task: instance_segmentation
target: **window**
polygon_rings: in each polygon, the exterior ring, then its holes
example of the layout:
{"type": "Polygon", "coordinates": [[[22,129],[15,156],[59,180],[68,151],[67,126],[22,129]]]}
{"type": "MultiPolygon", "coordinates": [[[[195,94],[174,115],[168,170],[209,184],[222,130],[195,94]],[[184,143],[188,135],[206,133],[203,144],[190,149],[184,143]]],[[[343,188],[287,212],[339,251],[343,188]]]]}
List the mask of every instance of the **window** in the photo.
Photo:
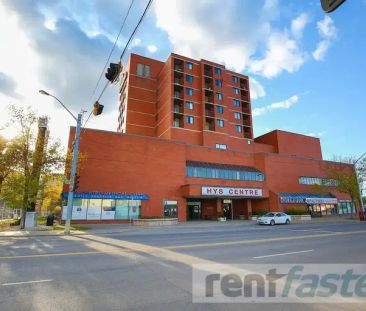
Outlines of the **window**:
{"type": "Polygon", "coordinates": [[[149,78],[150,76],[150,66],[148,65],[146,65],[139,63],[137,65],[137,75],[141,77],[149,78]]]}
{"type": "Polygon", "coordinates": [[[221,88],[222,86],[222,80],[217,80],[216,78],[215,83],[215,85],[221,88]]]}
{"type": "Polygon", "coordinates": [[[308,185],[318,185],[333,186],[337,186],[338,184],[337,180],[324,178],[314,177],[299,177],[299,184],[308,185]]]}
{"type": "Polygon", "coordinates": [[[241,125],[235,125],[235,128],[238,133],[241,133],[242,132],[242,128],[241,125]]]}
{"type": "Polygon", "coordinates": [[[186,88],[186,95],[194,96],[193,95],[193,89],[191,88],[186,88]]]}
{"type": "Polygon", "coordinates": [[[217,98],[218,100],[222,100],[223,98],[223,97],[222,93],[216,93],[217,98]]]}
{"type": "MultiPolygon", "coordinates": [[[[221,179],[240,180],[253,181],[257,181],[261,182],[265,180],[265,175],[260,172],[249,171],[249,172],[245,171],[229,169],[225,169],[206,167],[197,166],[191,165],[187,165],[186,169],[186,173],[187,177],[204,178],[221,179]]],[[[216,144],[216,148],[226,150],[226,145],[216,144]]]]}
{"type": "Polygon", "coordinates": [[[234,98],[233,103],[235,107],[240,107],[240,101],[236,99],[235,100],[234,98]]]}
{"type": "Polygon", "coordinates": [[[238,95],[239,93],[239,89],[234,87],[233,90],[234,94],[238,95]]]}
{"type": "Polygon", "coordinates": [[[239,112],[234,112],[234,118],[236,119],[240,119],[241,117],[239,112]]]}
{"type": "Polygon", "coordinates": [[[186,123],[189,124],[193,124],[194,122],[194,117],[192,116],[186,116],[186,123]]]}
{"type": "Polygon", "coordinates": [[[186,81],[190,83],[194,82],[193,81],[193,76],[189,75],[186,75],[186,81]]]}
{"type": "Polygon", "coordinates": [[[227,145],[225,144],[216,144],[216,149],[227,150],[227,145]]]}
{"type": "Polygon", "coordinates": [[[236,76],[232,76],[232,80],[234,83],[238,83],[238,77],[236,76]]]}
{"type": "Polygon", "coordinates": [[[215,67],[215,69],[214,70],[216,75],[221,75],[221,68],[215,67]]]}
{"type": "Polygon", "coordinates": [[[190,62],[186,62],[186,67],[188,70],[192,70],[193,68],[193,64],[190,62]]]}
{"type": "Polygon", "coordinates": [[[218,114],[219,113],[222,114],[223,112],[223,107],[221,106],[216,106],[216,110],[218,114]]]}
{"type": "Polygon", "coordinates": [[[186,104],[186,108],[192,110],[193,110],[193,102],[187,101],[186,104]]]}
{"type": "Polygon", "coordinates": [[[224,121],[220,119],[217,119],[216,122],[217,126],[220,127],[224,127],[224,121]]]}

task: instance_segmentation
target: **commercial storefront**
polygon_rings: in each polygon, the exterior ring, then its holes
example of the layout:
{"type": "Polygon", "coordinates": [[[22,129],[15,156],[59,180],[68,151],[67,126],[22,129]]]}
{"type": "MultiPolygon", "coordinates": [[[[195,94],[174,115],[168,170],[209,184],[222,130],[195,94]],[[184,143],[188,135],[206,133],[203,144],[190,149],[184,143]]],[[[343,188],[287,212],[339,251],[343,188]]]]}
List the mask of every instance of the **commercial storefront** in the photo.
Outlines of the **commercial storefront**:
{"type": "MultiPolygon", "coordinates": [[[[141,214],[141,202],[149,199],[147,195],[143,194],[110,193],[76,193],[74,195],[72,211],[72,220],[82,222],[119,221],[124,222],[139,218],[141,214]]],[[[67,211],[67,195],[66,192],[63,196],[63,202],[62,219],[65,220],[67,211]]]]}

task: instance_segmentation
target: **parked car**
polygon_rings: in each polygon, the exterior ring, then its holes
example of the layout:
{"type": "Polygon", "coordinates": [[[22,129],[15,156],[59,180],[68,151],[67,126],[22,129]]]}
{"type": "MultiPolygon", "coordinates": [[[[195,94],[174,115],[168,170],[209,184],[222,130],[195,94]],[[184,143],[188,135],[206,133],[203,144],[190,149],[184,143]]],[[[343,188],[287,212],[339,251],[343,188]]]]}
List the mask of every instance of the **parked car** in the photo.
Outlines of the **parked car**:
{"type": "Polygon", "coordinates": [[[292,220],[291,216],[286,214],[286,213],[279,212],[277,213],[268,213],[258,218],[257,221],[258,224],[270,225],[283,224],[290,224],[292,220]]]}

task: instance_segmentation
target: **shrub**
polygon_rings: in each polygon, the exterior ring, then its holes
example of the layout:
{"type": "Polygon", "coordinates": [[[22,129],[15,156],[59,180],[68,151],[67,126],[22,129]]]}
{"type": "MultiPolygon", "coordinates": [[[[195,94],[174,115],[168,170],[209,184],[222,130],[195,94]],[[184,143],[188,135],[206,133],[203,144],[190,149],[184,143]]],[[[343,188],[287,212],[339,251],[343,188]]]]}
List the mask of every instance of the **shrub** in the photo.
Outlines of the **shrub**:
{"type": "Polygon", "coordinates": [[[293,209],[288,209],[286,212],[287,214],[292,215],[309,215],[310,213],[309,211],[303,208],[291,208],[293,209]]]}
{"type": "Polygon", "coordinates": [[[266,210],[260,210],[256,211],[253,211],[252,214],[254,216],[262,216],[268,213],[268,211],[266,210]]]}

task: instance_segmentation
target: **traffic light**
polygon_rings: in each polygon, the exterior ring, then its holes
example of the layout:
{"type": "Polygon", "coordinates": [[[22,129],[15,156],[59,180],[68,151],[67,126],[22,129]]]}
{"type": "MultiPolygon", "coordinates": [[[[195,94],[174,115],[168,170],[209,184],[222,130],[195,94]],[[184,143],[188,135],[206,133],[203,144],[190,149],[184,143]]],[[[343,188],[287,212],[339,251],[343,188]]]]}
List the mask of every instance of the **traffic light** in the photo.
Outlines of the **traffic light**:
{"type": "Polygon", "coordinates": [[[80,180],[80,175],[76,174],[75,173],[73,185],[73,189],[74,193],[79,187],[79,183],[80,181],[79,178],[80,180]]]}
{"type": "Polygon", "coordinates": [[[324,12],[329,13],[333,11],[339,7],[345,0],[321,0],[321,5],[324,12]]]}
{"type": "Polygon", "coordinates": [[[93,106],[93,112],[92,110],[93,115],[97,116],[98,115],[102,114],[104,106],[105,105],[101,105],[98,101],[96,101],[93,106]]]}
{"type": "Polygon", "coordinates": [[[110,63],[110,67],[107,70],[107,74],[106,72],[105,76],[111,83],[115,81],[117,77],[120,72],[120,64],[112,63],[110,63]]]}

